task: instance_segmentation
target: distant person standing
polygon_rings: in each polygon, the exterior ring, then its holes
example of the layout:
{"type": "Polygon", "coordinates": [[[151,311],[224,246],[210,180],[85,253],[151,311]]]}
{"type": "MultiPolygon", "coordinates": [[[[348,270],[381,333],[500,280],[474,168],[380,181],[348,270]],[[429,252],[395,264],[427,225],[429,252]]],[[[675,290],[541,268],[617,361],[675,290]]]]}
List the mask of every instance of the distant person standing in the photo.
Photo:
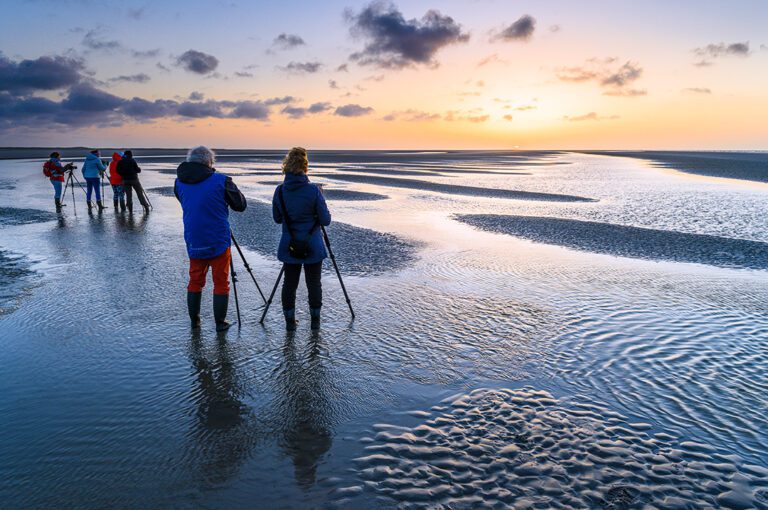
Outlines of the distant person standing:
{"type": "Polygon", "coordinates": [[[144,210],[145,214],[149,213],[149,206],[144,194],[138,175],[141,171],[141,169],[133,158],[132,150],[126,150],[121,160],[117,163],[116,168],[117,172],[122,179],[124,191],[127,199],[127,208],[129,213],[133,212],[133,192],[135,191],[136,195],[144,210]]]}
{"type": "Polygon", "coordinates": [[[247,207],[246,199],[229,176],[215,172],[215,153],[206,147],[200,146],[189,151],[185,162],[178,167],[174,190],[175,195],[181,204],[183,211],[184,237],[189,258],[189,282],[187,290],[188,310],[193,330],[200,327],[200,310],[202,294],[209,268],[211,268],[214,287],[213,294],[213,308],[217,332],[225,331],[231,326],[226,320],[229,297],[229,277],[231,254],[231,233],[229,221],[229,208],[242,213],[247,207]]]}
{"type": "Polygon", "coordinates": [[[44,163],[43,168],[43,172],[46,177],[48,177],[54,189],[55,206],[58,213],[64,205],[62,203],[62,189],[64,181],[65,169],[60,160],[60,153],[55,151],[50,154],[49,160],[44,163]]]}
{"type": "Polygon", "coordinates": [[[95,190],[96,200],[99,212],[105,209],[102,202],[100,188],[100,178],[106,170],[106,167],[100,159],[100,155],[98,150],[92,150],[86,157],[82,169],[82,174],[86,182],[87,186],[86,198],[89,211],[93,208],[91,200],[93,191],[95,190]]]}
{"type": "Polygon", "coordinates": [[[282,235],[278,248],[278,259],[284,263],[285,273],[281,296],[287,331],[296,330],[295,309],[295,302],[302,266],[305,274],[311,318],[311,329],[316,330],[320,328],[320,317],[322,302],[321,276],[322,262],[327,256],[319,226],[328,226],[331,221],[331,216],[324,198],[318,186],[309,182],[308,175],[308,160],[307,151],[299,146],[289,151],[282,164],[284,182],[276,188],[272,202],[273,218],[275,222],[282,225],[282,235]]]}
{"type": "Polygon", "coordinates": [[[122,153],[118,152],[114,152],[112,156],[112,160],[109,165],[109,179],[113,192],[113,205],[116,212],[119,206],[123,213],[126,209],[125,198],[125,194],[123,186],[123,180],[121,176],[117,171],[117,164],[122,158],[122,153]]]}

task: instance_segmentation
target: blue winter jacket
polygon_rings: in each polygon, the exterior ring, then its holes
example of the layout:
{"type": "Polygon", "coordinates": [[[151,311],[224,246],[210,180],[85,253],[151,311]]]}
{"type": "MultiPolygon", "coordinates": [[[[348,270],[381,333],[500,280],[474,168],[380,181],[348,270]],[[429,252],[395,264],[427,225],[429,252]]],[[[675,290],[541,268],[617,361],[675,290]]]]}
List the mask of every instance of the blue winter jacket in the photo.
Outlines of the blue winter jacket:
{"type": "Polygon", "coordinates": [[[106,167],[98,156],[90,152],[86,157],[82,167],[82,174],[84,178],[100,178],[100,173],[105,171],[106,167]]]}
{"type": "Polygon", "coordinates": [[[276,223],[282,224],[282,234],[278,248],[278,259],[282,262],[292,264],[311,264],[319,262],[326,258],[327,254],[319,226],[314,231],[310,239],[310,255],[305,259],[296,259],[289,254],[288,247],[291,236],[285,221],[279,195],[281,189],[293,232],[299,239],[306,239],[315,222],[325,227],[331,223],[331,216],[324,198],[318,187],[310,182],[305,173],[300,175],[289,173],[285,175],[283,184],[278,186],[274,194],[272,204],[273,218],[276,223]]]}
{"type": "Polygon", "coordinates": [[[199,163],[184,162],[178,167],[174,190],[176,196],[182,206],[183,212],[184,234],[188,255],[192,259],[210,259],[221,255],[230,245],[229,207],[236,211],[244,211],[247,205],[244,197],[230,177],[216,172],[214,169],[199,163]]]}

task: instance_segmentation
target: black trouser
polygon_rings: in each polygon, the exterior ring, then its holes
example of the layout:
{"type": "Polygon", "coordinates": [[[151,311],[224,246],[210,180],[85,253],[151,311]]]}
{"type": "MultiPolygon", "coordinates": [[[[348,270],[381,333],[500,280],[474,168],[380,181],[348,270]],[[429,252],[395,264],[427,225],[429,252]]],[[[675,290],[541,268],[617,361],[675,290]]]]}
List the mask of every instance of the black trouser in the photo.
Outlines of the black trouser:
{"type": "MultiPolygon", "coordinates": [[[[320,308],[322,305],[322,296],[321,277],[322,261],[314,264],[303,264],[308,294],[308,299],[310,308],[320,308]]],[[[284,310],[290,310],[295,308],[296,292],[299,283],[302,264],[290,264],[286,263],[282,291],[282,305],[284,310]]]]}
{"type": "Polygon", "coordinates": [[[139,201],[143,207],[148,207],[148,203],[147,203],[144,195],[144,191],[141,184],[138,180],[132,180],[128,181],[124,180],[123,185],[126,198],[127,205],[129,209],[132,209],[133,201],[133,195],[132,191],[135,190],[137,197],[139,201]]]}

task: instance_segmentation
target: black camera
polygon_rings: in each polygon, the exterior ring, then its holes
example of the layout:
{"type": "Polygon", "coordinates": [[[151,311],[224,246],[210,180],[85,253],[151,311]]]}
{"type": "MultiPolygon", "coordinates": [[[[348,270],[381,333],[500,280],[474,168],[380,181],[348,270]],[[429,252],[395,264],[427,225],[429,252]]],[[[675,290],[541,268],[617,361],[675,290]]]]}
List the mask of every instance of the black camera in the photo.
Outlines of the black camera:
{"type": "Polygon", "coordinates": [[[78,168],[76,164],[69,162],[71,163],[67,163],[64,167],[64,170],[69,171],[71,171],[78,168]]]}

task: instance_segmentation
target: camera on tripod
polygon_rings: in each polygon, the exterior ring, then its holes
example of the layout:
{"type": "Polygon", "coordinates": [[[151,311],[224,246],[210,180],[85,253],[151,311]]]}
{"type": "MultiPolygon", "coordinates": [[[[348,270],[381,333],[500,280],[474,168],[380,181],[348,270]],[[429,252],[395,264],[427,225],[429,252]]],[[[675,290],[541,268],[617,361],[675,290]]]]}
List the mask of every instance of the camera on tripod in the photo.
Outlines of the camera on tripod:
{"type": "Polygon", "coordinates": [[[69,163],[68,163],[64,166],[64,170],[70,172],[78,168],[79,167],[75,164],[71,162],[69,163]]]}

